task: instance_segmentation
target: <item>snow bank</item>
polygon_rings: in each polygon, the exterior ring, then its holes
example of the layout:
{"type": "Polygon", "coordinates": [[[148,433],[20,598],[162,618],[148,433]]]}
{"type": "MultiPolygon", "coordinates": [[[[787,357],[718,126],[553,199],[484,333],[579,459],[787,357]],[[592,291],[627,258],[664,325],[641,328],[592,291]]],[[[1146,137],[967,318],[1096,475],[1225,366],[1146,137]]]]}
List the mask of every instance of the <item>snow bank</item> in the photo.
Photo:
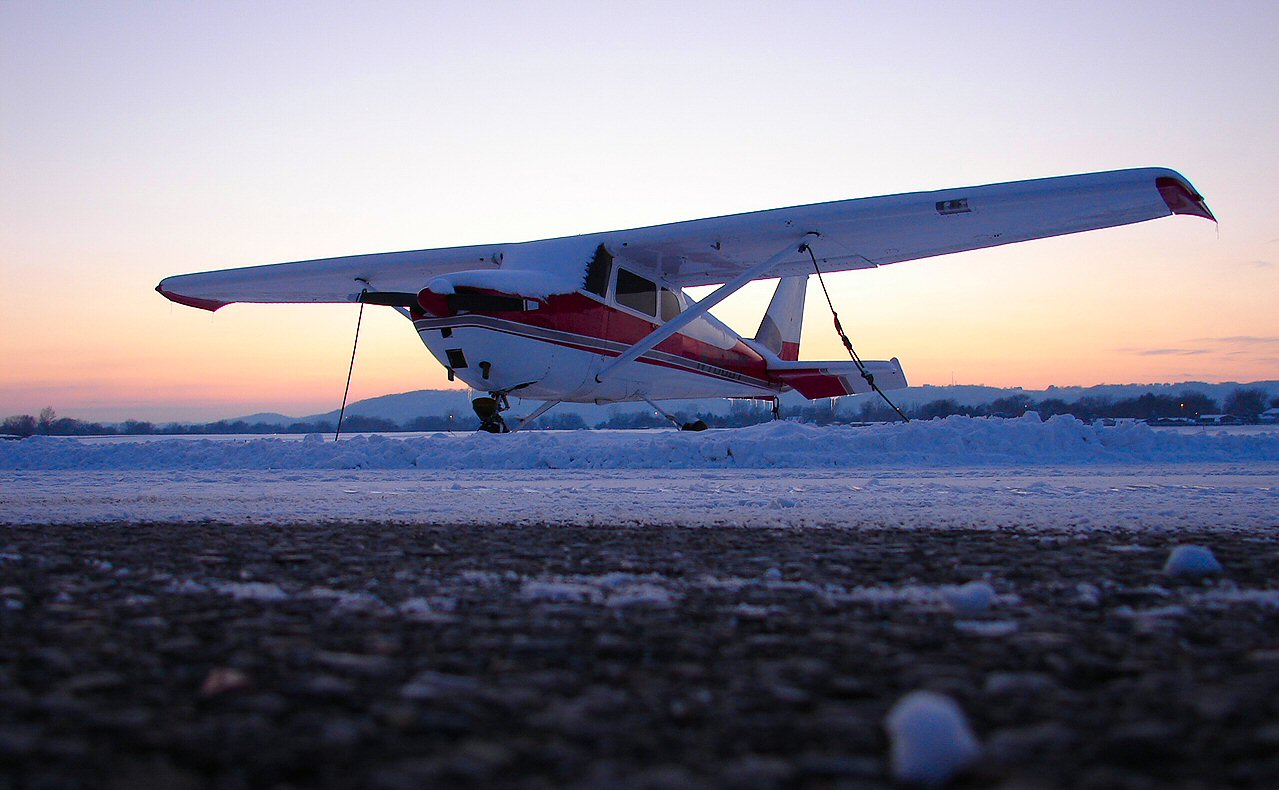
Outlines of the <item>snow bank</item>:
{"type": "Polygon", "coordinates": [[[481,433],[438,434],[404,438],[373,435],[328,442],[277,439],[182,439],[111,443],[39,436],[0,444],[0,470],[326,469],[643,469],[666,468],[865,468],[1056,465],[1279,461],[1279,432],[1241,436],[1157,431],[1145,425],[1093,426],[1063,415],[1043,422],[1033,413],[1012,420],[954,417],[939,420],[863,427],[815,426],[786,422],[698,433],[670,431],[534,431],[504,435],[481,433]]]}
{"type": "Polygon", "coordinates": [[[899,781],[933,785],[943,784],[979,757],[980,748],[961,709],[951,698],[933,692],[914,691],[899,700],[886,716],[885,725],[891,740],[891,765],[893,776],[899,781]]]}

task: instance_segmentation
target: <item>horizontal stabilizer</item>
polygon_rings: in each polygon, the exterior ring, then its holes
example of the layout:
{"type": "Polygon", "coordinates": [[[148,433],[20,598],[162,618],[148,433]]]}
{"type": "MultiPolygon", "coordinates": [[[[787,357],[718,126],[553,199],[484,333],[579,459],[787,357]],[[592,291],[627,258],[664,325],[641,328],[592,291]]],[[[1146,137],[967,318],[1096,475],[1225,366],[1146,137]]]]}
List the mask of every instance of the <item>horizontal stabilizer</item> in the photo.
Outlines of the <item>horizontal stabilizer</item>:
{"type": "MultiPolygon", "coordinates": [[[[780,380],[807,398],[812,399],[869,393],[875,391],[866,380],[855,362],[849,361],[815,362],[814,361],[771,363],[768,370],[770,376],[780,380]]],[[[863,361],[866,371],[873,376],[874,382],[881,390],[904,389],[908,385],[898,358],[885,361],[863,361]]]]}

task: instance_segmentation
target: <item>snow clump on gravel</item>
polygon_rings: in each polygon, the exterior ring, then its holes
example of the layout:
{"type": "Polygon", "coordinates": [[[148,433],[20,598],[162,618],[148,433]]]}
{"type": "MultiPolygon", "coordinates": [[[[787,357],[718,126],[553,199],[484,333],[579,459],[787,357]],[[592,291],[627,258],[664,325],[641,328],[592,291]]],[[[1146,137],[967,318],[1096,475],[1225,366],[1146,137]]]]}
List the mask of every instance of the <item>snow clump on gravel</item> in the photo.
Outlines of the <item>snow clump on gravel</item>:
{"type": "Polygon", "coordinates": [[[949,697],[929,691],[914,691],[899,700],[888,713],[884,723],[891,739],[891,768],[894,778],[900,781],[932,785],[943,784],[978,758],[981,748],[960,707],[949,697]]]}
{"type": "Polygon", "coordinates": [[[1220,573],[1223,569],[1210,550],[1204,547],[1195,545],[1179,545],[1173,549],[1163,569],[1164,573],[1175,576],[1185,576],[1194,577],[1220,573]]]}
{"type": "Polygon", "coordinates": [[[969,615],[976,615],[986,612],[991,606],[995,599],[995,592],[992,586],[986,582],[972,581],[960,586],[943,588],[941,592],[943,598],[949,607],[958,614],[969,615]]]}

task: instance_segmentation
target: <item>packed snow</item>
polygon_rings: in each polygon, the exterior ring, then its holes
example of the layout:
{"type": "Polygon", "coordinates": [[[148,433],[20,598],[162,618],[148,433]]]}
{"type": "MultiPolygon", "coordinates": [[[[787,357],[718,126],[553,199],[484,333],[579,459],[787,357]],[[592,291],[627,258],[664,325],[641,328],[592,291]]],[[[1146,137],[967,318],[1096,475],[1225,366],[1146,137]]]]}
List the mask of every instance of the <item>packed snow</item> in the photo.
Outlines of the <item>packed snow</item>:
{"type": "Polygon", "coordinates": [[[817,426],[782,421],[741,428],[702,432],[656,431],[531,431],[501,435],[482,433],[441,433],[407,439],[371,434],[333,442],[314,434],[301,441],[269,438],[232,441],[180,439],[111,443],[41,436],[0,444],[0,470],[291,469],[603,469],[832,468],[991,466],[1062,464],[1112,464],[1279,461],[1279,430],[1251,435],[1156,431],[1145,424],[1091,425],[1065,415],[1042,421],[1034,412],[1009,420],[957,416],[934,421],[864,426],[817,426]]]}
{"type": "Polygon", "coordinates": [[[175,522],[294,523],[299,521],[408,523],[415,522],[619,525],[654,523],[766,526],[876,525],[903,528],[998,528],[1009,526],[1079,529],[1274,528],[1279,507],[1279,431],[1244,435],[1158,431],[1143,425],[1090,426],[1068,417],[1042,421],[1032,415],[1014,420],[964,418],[865,427],[815,426],[786,422],[696,433],[669,430],[437,434],[404,438],[375,435],[332,440],[179,438],[112,442],[43,437],[0,443],[0,524],[111,522],[175,522]]]}

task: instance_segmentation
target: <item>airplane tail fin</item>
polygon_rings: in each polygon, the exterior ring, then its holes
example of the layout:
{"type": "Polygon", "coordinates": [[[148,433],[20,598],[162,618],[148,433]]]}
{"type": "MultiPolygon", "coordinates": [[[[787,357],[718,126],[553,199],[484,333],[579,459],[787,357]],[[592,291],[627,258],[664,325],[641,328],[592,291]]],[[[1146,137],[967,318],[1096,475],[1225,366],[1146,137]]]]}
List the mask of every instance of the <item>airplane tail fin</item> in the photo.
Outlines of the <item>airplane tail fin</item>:
{"type": "Polygon", "coordinates": [[[798,359],[808,274],[781,278],[754,339],[758,343],[786,361],[794,361],[798,359]]]}
{"type": "MultiPolygon", "coordinates": [[[[768,375],[810,399],[867,393],[875,391],[862,375],[862,370],[854,361],[798,361],[807,280],[809,275],[796,275],[781,278],[754,339],[762,351],[770,352],[777,358],[769,359],[766,354],[768,375]]],[[[864,361],[864,367],[881,390],[901,389],[908,386],[899,361],[894,358],[886,361],[864,361]]]]}

